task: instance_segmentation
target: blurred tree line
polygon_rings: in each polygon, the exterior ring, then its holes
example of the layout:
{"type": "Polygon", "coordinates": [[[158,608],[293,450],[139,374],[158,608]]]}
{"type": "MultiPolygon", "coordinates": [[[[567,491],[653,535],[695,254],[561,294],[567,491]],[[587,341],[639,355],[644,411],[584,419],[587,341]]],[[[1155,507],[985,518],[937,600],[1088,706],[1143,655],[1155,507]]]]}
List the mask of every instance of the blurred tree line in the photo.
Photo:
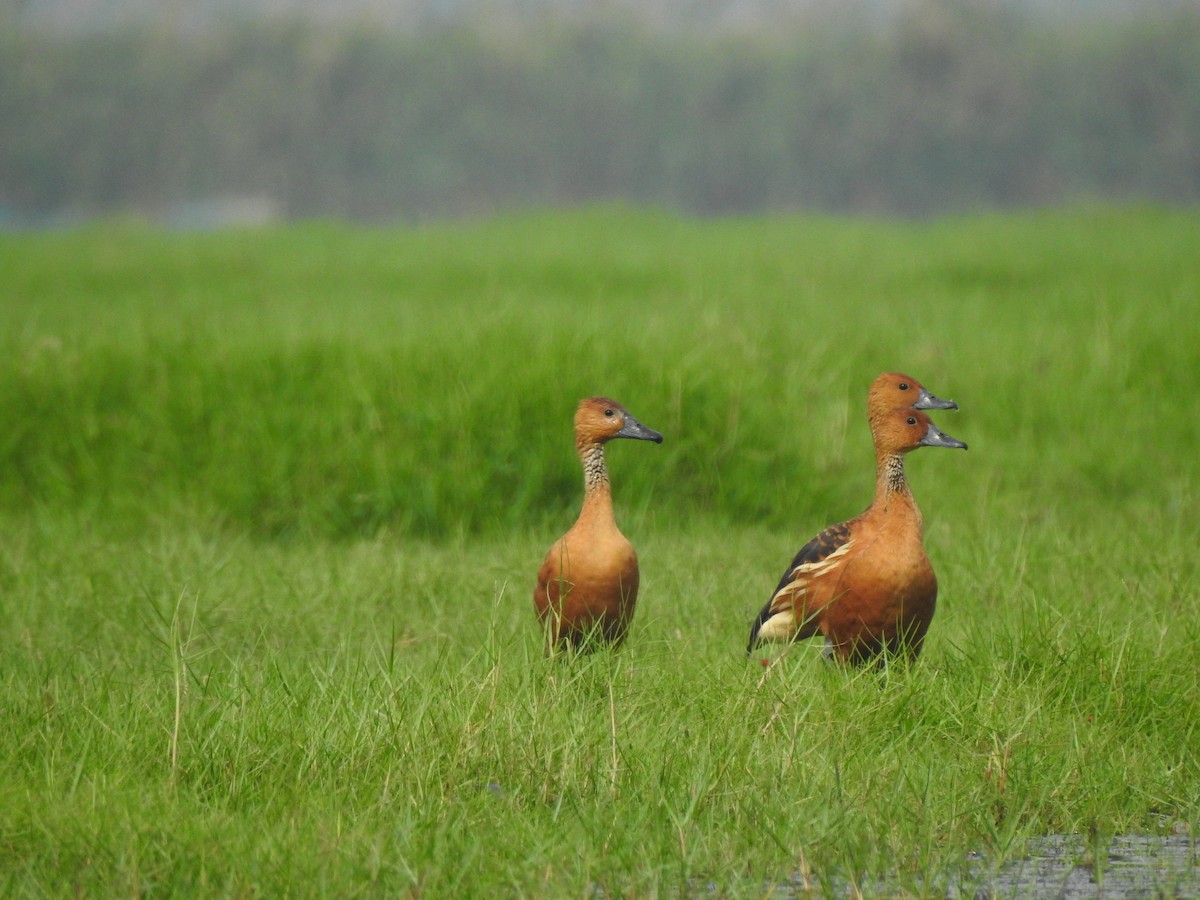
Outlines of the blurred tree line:
{"type": "Polygon", "coordinates": [[[16,219],[134,209],[153,215],[215,198],[266,198],[287,216],[416,219],[520,205],[544,205],[620,198],[708,215],[794,208],[908,214],[1081,199],[1140,199],[1184,203],[1200,201],[1200,5],[1121,21],[1052,19],[950,0],[924,0],[885,21],[816,20],[777,31],[710,34],[653,32],[630,20],[490,29],[453,26],[406,33],[362,26],[255,21],[192,33],[161,29],[59,36],[0,26],[0,216],[16,219]]]}

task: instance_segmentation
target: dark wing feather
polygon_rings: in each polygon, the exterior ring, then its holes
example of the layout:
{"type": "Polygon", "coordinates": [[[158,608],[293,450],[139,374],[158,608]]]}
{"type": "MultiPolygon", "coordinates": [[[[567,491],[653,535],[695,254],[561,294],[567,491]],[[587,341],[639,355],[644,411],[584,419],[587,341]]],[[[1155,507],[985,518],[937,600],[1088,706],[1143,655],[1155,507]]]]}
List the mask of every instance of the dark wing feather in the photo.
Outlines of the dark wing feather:
{"type": "Polygon", "coordinates": [[[773,609],[774,600],[781,590],[793,580],[797,568],[803,565],[820,562],[835,552],[849,540],[851,533],[850,523],[846,522],[831,526],[823,530],[800,549],[785,572],[774,590],[752,625],[747,651],[752,652],[756,644],[759,631],[766,622],[777,610],[773,609]]]}
{"type": "Polygon", "coordinates": [[[842,523],[828,527],[807,543],[800,549],[785,572],[772,594],[772,598],[792,580],[796,569],[802,565],[815,563],[825,559],[846,543],[851,534],[850,523],[842,523]]]}

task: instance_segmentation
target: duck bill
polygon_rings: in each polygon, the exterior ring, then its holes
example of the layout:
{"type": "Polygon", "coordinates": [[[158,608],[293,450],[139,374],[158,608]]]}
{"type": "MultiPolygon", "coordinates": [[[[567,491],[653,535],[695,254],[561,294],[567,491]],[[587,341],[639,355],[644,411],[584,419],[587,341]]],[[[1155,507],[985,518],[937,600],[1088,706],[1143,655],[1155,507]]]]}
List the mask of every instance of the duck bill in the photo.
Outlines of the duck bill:
{"type": "Polygon", "coordinates": [[[662,443],[663,437],[660,433],[649,428],[633,417],[627,414],[625,418],[624,426],[613,436],[617,438],[625,438],[652,441],[656,443],[662,443]]]}
{"type": "Polygon", "coordinates": [[[919,410],[958,410],[957,402],[951,400],[944,400],[932,394],[926,389],[922,387],[917,400],[912,407],[919,410]]]}
{"type": "Polygon", "coordinates": [[[919,442],[920,446],[937,447],[955,449],[967,449],[967,444],[964,442],[949,436],[937,428],[934,424],[930,423],[925,436],[919,442]]]}

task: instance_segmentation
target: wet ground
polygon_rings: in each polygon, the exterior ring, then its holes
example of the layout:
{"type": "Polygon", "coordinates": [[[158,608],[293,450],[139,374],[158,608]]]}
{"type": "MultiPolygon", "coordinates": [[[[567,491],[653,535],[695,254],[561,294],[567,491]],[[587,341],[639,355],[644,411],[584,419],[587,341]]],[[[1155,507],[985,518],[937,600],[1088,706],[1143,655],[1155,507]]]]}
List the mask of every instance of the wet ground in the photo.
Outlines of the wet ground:
{"type": "Polygon", "coordinates": [[[1125,835],[1116,837],[1098,848],[1080,836],[1068,835],[1034,839],[1027,845],[1027,856],[991,875],[982,856],[961,884],[953,885],[948,895],[952,900],[989,900],[993,898],[1053,898],[1057,900],[1081,900],[1095,898],[1200,898],[1200,844],[1188,835],[1154,836],[1125,835]]]}
{"type": "MultiPolygon", "coordinates": [[[[1098,844],[1076,834],[1036,838],[1027,843],[1025,856],[994,871],[985,856],[978,854],[967,859],[963,876],[954,878],[943,895],[949,900],[1097,900],[1134,900],[1138,898],[1200,900],[1200,842],[1187,834],[1163,836],[1123,835],[1098,844]]],[[[836,896],[878,898],[911,896],[911,892],[885,882],[836,891],[836,896]]],[[[790,882],[767,885],[765,895],[774,898],[807,898],[818,896],[812,884],[799,877],[790,882]]]]}

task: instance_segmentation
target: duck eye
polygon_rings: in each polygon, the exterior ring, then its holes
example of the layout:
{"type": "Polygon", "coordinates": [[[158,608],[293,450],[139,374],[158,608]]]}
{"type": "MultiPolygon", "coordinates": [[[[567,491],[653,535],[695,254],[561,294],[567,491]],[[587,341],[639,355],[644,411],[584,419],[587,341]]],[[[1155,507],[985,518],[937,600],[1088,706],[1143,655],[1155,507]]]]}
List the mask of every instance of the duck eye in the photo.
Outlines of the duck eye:
{"type": "Polygon", "coordinates": [[[614,409],[610,408],[606,408],[603,414],[607,417],[611,417],[615,415],[614,409]]]}
{"type": "Polygon", "coordinates": [[[911,416],[907,418],[907,424],[911,426],[917,424],[917,419],[911,416]]]}
{"type": "Polygon", "coordinates": [[[898,386],[900,390],[905,391],[910,390],[910,385],[905,382],[901,382],[898,386]]]}

